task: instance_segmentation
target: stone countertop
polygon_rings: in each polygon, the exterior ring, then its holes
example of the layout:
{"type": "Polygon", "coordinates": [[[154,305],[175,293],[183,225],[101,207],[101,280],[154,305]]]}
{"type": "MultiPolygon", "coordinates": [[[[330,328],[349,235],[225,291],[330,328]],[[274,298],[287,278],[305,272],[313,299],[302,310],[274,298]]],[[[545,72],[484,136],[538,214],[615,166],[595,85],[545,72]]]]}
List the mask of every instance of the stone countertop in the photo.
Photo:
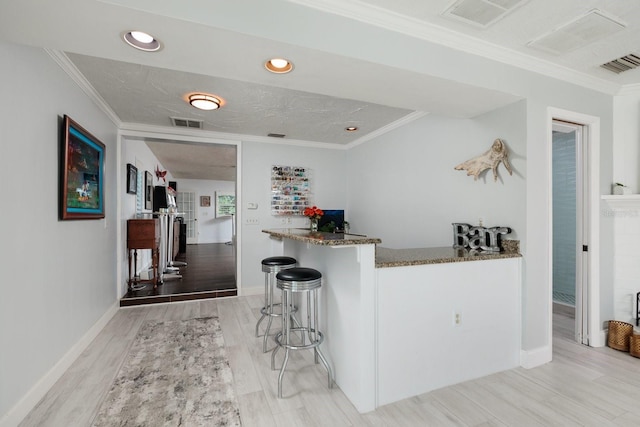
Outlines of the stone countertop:
{"type": "Polygon", "coordinates": [[[451,247],[418,248],[412,249],[393,249],[376,246],[375,268],[382,268],[445,263],[486,260],[521,257],[516,244],[514,250],[506,250],[502,252],[493,252],[472,251],[465,249],[458,249],[451,247]]]}
{"type": "Polygon", "coordinates": [[[284,229],[270,229],[261,231],[275,237],[292,239],[316,245],[333,246],[359,245],[366,244],[376,244],[381,243],[381,239],[377,238],[371,238],[366,236],[350,234],[322,232],[312,232],[308,229],[292,228],[284,229]]]}

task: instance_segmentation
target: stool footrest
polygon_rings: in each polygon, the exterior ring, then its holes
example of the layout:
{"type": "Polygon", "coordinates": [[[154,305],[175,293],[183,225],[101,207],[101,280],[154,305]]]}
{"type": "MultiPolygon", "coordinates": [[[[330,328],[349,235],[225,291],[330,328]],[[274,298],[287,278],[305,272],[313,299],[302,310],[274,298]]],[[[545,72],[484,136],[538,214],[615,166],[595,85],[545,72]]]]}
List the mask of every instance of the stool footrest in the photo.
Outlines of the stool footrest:
{"type": "MultiPolygon", "coordinates": [[[[269,307],[262,307],[259,312],[264,316],[282,317],[282,312],[275,312],[269,311],[269,307]]],[[[298,309],[296,306],[292,306],[290,311],[291,315],[297,313],[298,309]]],[[[271,307],[282,306],[282,304],[280,303],[274,303],[271,307]]]]}
{"type": "MultiPolygon", "coordinates": [[[[319,332],[315,332],[317,339],[307,344],[296,345],[284,343],[282,341],[283,336],[282,332],[278,332],[274,337],[274,339],[278,345],[286,349],[296,350],[311,349],[319,346],[323,342],[324,338],[323,333],[319,332]]],[[[308,330],[304,328],[290,328],[291,333],[295,331],[301,332],[307,332],[308,330]]]]}

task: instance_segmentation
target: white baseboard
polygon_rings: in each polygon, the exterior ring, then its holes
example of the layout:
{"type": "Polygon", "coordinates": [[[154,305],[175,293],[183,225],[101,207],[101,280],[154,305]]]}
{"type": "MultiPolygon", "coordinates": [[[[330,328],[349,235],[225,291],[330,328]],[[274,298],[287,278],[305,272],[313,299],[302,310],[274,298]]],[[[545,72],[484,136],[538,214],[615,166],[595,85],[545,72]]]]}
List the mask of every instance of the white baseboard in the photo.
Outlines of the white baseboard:
{"type": "Polygon", "coordinates": [[[0,420],[0,427],[13,427],[18,425],[40,401],[56,382],[71,366],[74,362],[95,338],[117,312],[119,308],[119,302],[115,302],[105,313],[81,338],[76,344],[72,346],[62,358],[21,398],[19,402],[10,409],[0,420]]]}
{"type": "Polygon", "coordinates": [[[238,289],[238,296],[260,295],[264,294],[265,290],[264,289],[264,284],[263,286],[253,287],[245,287],[243,286],[238,289]]]}
{"type": "Polygon", "coordinates": [[[530,350],[521,350],[520,355],[520,366],[526,369],[530,369],[551,362],[552,358],[552,350],[551,346],[545,346],[536,349],[530,350]]]}

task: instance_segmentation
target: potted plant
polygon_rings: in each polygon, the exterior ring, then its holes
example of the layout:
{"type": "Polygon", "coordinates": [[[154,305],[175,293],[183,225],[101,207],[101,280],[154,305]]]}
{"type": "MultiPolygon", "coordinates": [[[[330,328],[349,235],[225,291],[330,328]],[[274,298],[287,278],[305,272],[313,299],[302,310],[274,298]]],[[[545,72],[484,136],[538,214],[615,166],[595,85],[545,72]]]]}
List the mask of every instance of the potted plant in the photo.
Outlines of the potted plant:
{"type": "Polygon", "coordinates": [[[621,183],[616,182],[612,187],[612,194],[615,195],[626,195],[631,194],[631,190],[628,187],[621,183]]]}

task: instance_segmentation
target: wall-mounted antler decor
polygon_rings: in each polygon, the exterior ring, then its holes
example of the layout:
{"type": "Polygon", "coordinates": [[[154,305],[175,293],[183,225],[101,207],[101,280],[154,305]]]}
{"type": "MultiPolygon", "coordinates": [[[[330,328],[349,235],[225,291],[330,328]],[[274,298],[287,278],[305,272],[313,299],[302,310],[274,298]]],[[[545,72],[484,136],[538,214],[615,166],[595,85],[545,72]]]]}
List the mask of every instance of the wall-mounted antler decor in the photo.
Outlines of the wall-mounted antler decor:
{"type": "Polygon", "coordinates": [[[490,149],[481,155],[466,161],[454,167],[455,170],[467,170],[467,176],[474,176],[474,180],[477,180],[480,174],[485,170],[490,169],[493,171],[494,181],[497,181],[498,176],[497,169],[501,161],[511,176],[512,174],[512,170],[508,158],[508,150],[505,143],[502,139],[496,139],[493,143],[490,149]]]}

